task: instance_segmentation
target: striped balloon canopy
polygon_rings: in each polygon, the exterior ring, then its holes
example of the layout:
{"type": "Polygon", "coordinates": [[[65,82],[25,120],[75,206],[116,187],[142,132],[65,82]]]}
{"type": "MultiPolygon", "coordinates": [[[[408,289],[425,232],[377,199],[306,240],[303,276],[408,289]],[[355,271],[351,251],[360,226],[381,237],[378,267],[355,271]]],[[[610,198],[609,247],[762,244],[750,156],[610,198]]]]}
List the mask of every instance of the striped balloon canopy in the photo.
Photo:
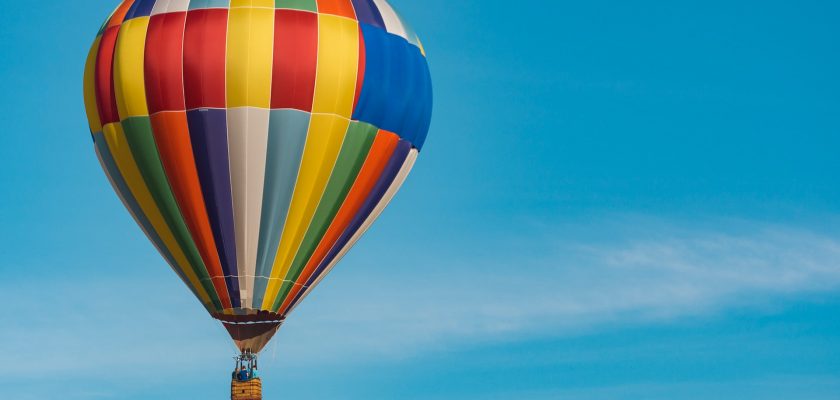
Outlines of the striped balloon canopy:
{"type": "Polygon", "coordinates": [[[350,249],[390,202],[413,166],[429,129],[432,103],[431,81],[424,50],[416,35],[385,0],[125,0],[117,7],[96,36],[86,63],[84,85],[86,107],[96,153],[111,184],[132,216],[167,262],[213,317],[221,321],[242,351],[260,352],[289,314],[350,249]]]}

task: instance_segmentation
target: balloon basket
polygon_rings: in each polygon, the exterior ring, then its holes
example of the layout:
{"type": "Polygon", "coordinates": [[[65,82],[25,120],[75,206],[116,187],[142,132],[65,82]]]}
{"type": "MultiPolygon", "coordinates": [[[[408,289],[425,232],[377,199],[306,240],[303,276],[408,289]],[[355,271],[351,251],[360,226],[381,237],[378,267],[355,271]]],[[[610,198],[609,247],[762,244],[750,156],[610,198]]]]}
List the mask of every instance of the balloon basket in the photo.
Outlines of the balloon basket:
{"type": "Polygon", "coordinates": [[[262,382],[258,375],[257,360],[257,356],[249,350],[247,350],[235,358],[236,363],[231,382],[231,400],[262,400],[262,382]]]}
{"type": "Polygon", "coordinates": [[[240,381],[234,378],[231,383],[231,400],[262,400],[262,386],[260,377],[246,381],[240,381]]]}

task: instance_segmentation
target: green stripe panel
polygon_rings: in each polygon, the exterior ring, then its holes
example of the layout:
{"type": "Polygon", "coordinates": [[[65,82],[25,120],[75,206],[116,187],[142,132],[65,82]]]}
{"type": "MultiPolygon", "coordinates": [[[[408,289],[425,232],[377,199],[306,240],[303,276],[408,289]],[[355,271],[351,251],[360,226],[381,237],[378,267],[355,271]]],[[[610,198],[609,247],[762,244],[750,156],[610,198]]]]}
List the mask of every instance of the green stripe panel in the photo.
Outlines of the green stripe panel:
{"type": "Polygon", "coordinates": [[[317,0],[276,0],[275,2],[276,8],[281,9],[288,9],[303,10],[308,11],[317,12],[317,0]]]}
{"type": "Polygon", "coordinates": [[[188,260],[192,268],[217,309],[221,312],[223,308],[203,261],[188,229],[175,199],[163,168],[153,135],[150,117],[132,117],[123,121],[122,124],[129,146],[144,180],[162,215],[188,260]]]}
{"type": "Polygon", "coordinates": [[[291,289],[293,284],[298,278],[335,217],[357,177],[379,129],[365,122],[352,121],[349,128],[329,181],[311,222],[292,264],[273,306],[275,311],[280,307],[291,289]]]}

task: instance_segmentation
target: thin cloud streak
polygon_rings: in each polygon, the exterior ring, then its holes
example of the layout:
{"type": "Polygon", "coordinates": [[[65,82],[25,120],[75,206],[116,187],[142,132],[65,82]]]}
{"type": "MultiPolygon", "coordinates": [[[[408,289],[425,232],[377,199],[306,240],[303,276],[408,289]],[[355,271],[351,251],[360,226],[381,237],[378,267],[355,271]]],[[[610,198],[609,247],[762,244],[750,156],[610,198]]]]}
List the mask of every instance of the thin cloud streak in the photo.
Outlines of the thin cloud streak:
{"type": "MultiPolygon", "coordinates": [[[[787,226],[741,223],[724,231],[650,221],[628,220],[610,225],[599,224],[599,240],[591,239],[586,227],[562,226],[563,235],[547,233],[527,248],[513,242],[477,257],[446,262],[431,254],[410,260],[398,269],[364,265],[353,256],[292,316],[262,357],[267,364],[304,373],[310,367],[360,363],[372,360],[397,360],[436,351],[491,342],[572,335],[588,330],[608,329],[615,324],[662,323],[685,316],[712,315],[737,307],[767,306],[786,296],[819,292],[840,288],[840,238],[787,226]]],[[[4,320],[21,322],[0,331],[0,353],[22,363],[0,363],[0,375],[10,377],[47,369],[56,374],[72,375],[87,368],[112,366],[154,374],[162,355],[185,354],[170,360],[169,366],[195,369],[222,362],[233,352],[222,328],[204,315],[170,271],[161,271],[150,278],[118,283],[93,280],[78,282],[20,281],[0,285],[0,301],[21,306],[2,311],[4,320]],[[42,318],[36,315],[50,302],[54,312],[42,318]],[[33,293],[50,293],[50,297],[29,303],[33,293]],[[17,318],[16,313],[31,313],[27,319],[17,318]]]]}
{"type": "Polygon", "coordinates": [[[727,232],[660,225],[655,232],[622,225],[620,238],[593,244],[581,240],[550,237],[524,260],[503,257],[498,254],[523,254],[506,249],[481,257],[472,265],[447,265],[446,271],[422,269],[422,264],[434,265],[442,263],[429,256],[416,259],[413,264],[400,268],[408,273],[386,275],[387,282],[355,281],[335,285],[357,289],[351,295],[344,290],[327,290],[324,297],[299,314],[304,329],[286,331],[296,348],[337,346],[323,353],[403,357],[430,349],[442,349],[474,341],[516,340],[531,336],[566,335],[615,323],[653,323],[681,317],[711,314],[737,307],[764,306],[783,296],[820,292],[840,288],[840,240],[832,236],[790,227],[748,223],[727,232]]]}

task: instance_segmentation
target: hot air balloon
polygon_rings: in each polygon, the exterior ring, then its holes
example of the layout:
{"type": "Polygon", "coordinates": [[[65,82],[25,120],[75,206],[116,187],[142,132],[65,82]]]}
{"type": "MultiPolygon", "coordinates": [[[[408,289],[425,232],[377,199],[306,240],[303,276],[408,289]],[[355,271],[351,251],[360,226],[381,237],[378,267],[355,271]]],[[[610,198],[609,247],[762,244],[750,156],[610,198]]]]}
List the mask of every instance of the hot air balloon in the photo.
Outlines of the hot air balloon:
{"type": "Polygon", "coordinates": [[[375,221],[406,179],[424,143],[429,128],[432,105],[431,80],[424,49],[417,36],[385,0],[123,0],[97,33],[86,63],[83,94],[94,147],[102,167],[122,202],[157,250],[212,317],[222,322],[242,354],[259,354],[290,313],[310,293],[375,221]]]}

